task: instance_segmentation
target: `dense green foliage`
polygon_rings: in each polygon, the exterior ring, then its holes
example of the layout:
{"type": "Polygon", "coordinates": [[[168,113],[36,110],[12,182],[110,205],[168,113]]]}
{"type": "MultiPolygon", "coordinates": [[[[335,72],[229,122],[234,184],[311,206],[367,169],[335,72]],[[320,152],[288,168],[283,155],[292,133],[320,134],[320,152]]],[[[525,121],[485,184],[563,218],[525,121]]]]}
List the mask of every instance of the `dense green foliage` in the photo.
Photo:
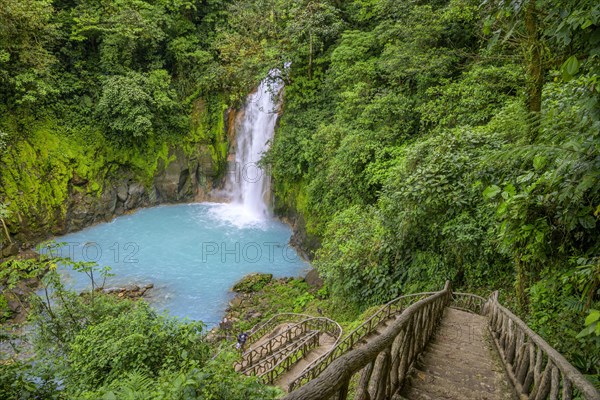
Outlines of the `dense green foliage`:
{"type": "Polygon", "coordinates": [[[70,184],[73,178],[85,183],[79,190],[90,196],[101,196],[103,188],[125,174],[144,184],[151,182],[159,166],[169,162],[169,149],[181,145],[188,154],[201,147],[212,156],[214,171],[222,168],[226,150],[223,119],[225,96],[222,91],[226,84],[215,46],[218,26],[222,25],[225,17],[223,1],[153,0],[94,1],[30,0],[17,1],[1,0],[0,5],[0,200],[11,214],[4,219],[12,235],[23,234],[22,241],[64,225],[68,197],[75,192],[70,184]]]}
{"type": "MultiPolygon", "coordinates": [[[[280,209],[302,213],[308,233],[322,242],[314,262],[332,291],[333,300],[363,308],[405,292],[438,288],[448,278],[455,286],[488,295],[495,288],[551,343],[588,374],[597,375],[600,356],[594,334],[579,335],[591,307],[598,307],[600,283],[599,196],[600,192],[598,62],[600,44],[598,6],[593,1],[512,3],[468,0],[401,2],[382,0],[341,2],[309,1],[306,7],[335,15],[336,23],[320,15],[312,20],[315,35],[322,35],[318,46],[308,52],[285,46],[295,22],[288,18],[297,6],[275,1],[268,3],[280,23],[262,35],[267,41],[265,58],[274,53],[293,63],[286,73],[285,108],[267,162],[271,165],[280,209]]],[[[254,1],[247,1],[233,11],[248,13],[254,1]]]]}
{"type": "MultiPolygon", "coordinates": [[[[95,197],[124,165],[142,182],[150,181],[174,142],[188,149],[198,143],[208,146],[216,164],[226,158],[223,111],[241,100],[271,68],[278,68],[285,83],[283,110],[272,146],[264,161],[271,166],[278,211],[299,214],[311,243],[318,243],[314,264],[326,280],[327,303],[344,306],[339,309],[361,311],[402,293],[439,288],[449,278],[455,287],[487,295],[494,290],[547,340],[594,380],[600,373],[598,314],[600,295],[600,92],[600,7],[595,0],[560,1],[442,0],[295,0],[110,0],[0,0],[0,220],[13,232],[25,222],[47,228],[64,214],[73,175],[89,181],[81,190],[95,197]]],[[[37,371],[39,397],[53,390],[52,376],[64,377],[68,389],[89,397],[124,398],[140,393],[142,398],[237,398],[248,391],[266,399],[253,382],[237,380],[231,370],[207,363],[203,345],[194,341],[198,325],[181,325],[142,306],[76,296],[63,290],[65,307],[54,317],[42,301],[35,315],[47,328],[37,337],[59,362],[61,371],[37,371]],[[124,352],[96,358],[95,348],[121,348],[124,352]],[[102,371],[108,382],[77,375],[84,371],[102,371]],[[182,337],[183,347],[160,345],[182,337]],[[125,330],[132,335],[118,338],[110,333],[125,330]],[[127,353],[133,341],[143,352],[127,353]],[[141,323],[137,329],[126,322],[132,319],[141,323]]],[[[296,284],[286,306],[300,311],[316,297],[296,284]]],[[[1,373],[17,382],[27,379],[26,368],[10,366],[1,373]]]]}
{"type": "Polygon", "coordinates": [[[33,295],[29,321],[33,330],[34,359],[4,359],[0,372],[0,396],[5,399],[43,398],[126,399],[219,399],[226,400],[234,398],[265,399],[273,398],[278,391],[263,386],[255,380],[240,376],[233,368],[233,351],[223,351],[217,358],[210,359],[211,348],[205,340],[204,325],[200,322],[183,321],[155,311],[144,301],[125,300],[94,291],[108,273],[107,269],[100,269],[92,263],[74,263],[69,260],[43,256],[40,261],[11,261],[3,264],[1,278],[10,287],[21,278],[36,276],[41,279],[42,295],[33,295]],[[57,263],[68,264],[76,271],[87,274],[91,283],[90,291],[80,295],[65,288],[56,269],[57,263]]]}

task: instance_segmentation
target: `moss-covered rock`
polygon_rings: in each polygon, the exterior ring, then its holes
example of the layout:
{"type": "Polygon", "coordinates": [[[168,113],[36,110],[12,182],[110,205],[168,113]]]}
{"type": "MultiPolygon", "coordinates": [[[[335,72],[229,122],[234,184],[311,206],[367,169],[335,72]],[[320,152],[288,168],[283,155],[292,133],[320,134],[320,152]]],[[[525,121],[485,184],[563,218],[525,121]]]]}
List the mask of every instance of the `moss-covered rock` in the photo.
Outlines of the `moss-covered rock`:
{"type": "Polygon", "coordinates": [[[272,281],[274,275],[263,273],[252,273],[244,277],[239,281],[232,287],[232,291],[236,292],[247,293],[257,292],[263,288],[272,281]]]}
{"type": "MultiPolygon", "coordinates": [[[[222,174],[227,152],[227,128],[225,118],[226,105],[219,95],[205,101],[199,99],[192,115],[193,125],[188,133],[162,140],[150,137],[141,145],[118,145],[107,139],[99,129],[92,126],[69,127],[64,123],[51,117],[24,126],[6,123],[0,115],[0,126],[4,126],[12,138],[8,147],[0,156],[0,203],[6,205],[9,216],[4,219],[12,240],[21,248],[27,248],[34,243],[55,235],[78,230],[95,223],[106,221],[133,209],[164,203],[183,202],[197,199],[199,194],[211,192],[213,182],[222,174]]],[[[14,251],[9,240],[0,241],[0,258],[12,255],[14,251]]]]}

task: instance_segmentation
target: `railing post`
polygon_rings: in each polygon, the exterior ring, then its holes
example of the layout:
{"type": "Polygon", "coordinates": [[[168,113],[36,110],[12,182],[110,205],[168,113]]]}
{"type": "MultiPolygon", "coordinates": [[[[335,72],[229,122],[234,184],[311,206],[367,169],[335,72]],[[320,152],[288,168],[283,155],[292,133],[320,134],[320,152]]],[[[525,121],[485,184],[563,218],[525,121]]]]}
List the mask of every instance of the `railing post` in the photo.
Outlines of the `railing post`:
{"type": "Polygon", "coordinates": [[[450,280],[446,280],[444,288],[445,293],[446,291],[446,296],[444,296],[446,301],[445,302],[444,307],[448,306],[452,301],[452,291],[451,282],[450,280]]]}

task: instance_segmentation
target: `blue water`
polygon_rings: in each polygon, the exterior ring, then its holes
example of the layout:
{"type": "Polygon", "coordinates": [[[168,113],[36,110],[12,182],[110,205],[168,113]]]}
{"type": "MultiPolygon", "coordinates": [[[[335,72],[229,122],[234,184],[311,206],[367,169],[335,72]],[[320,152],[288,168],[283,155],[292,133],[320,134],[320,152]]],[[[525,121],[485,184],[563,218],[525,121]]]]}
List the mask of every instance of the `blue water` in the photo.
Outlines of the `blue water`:
{"type": "MultiPolygon", "coordinates": [[[[100,266],[110,266],[115,276],[108,278],[105,287],[118,287],[128,284],[154,283],[149,301],[160,310],[166,310],[172,315],[203,321],[210,326],[216,324],[222,317],[232,295],[229,290],[234,283],[248,273],[257,272],[272,273],[275,277],[296,276],[303,274],[309,267],[288,244],[291,232],[288,226],[275,219],[259,219],[246,213],[243,208],[228,204],[201,203],[193,204],[162,206],[140,210],[134,214],[119,217],[111,222],[93,226],[78,232],[55,238],[56,242],[67,242],[60,253],[76,260],[96,261],[100,266]]],[[[77,290],[89,289],[89,279],[83,274],[64,269],[62,273],[69,286],[77,290]]]]}

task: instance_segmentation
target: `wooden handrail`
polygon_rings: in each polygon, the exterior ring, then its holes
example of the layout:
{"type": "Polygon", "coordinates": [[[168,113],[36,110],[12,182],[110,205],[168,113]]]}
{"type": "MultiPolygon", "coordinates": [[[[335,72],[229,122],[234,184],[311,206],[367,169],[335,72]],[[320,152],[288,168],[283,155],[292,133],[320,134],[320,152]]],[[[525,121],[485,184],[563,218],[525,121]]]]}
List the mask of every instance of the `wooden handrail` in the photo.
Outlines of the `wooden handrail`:
{"type": "Polygon", "coordinates": [[[451,289],[448,281],[444,289],[416,302],[405,309],[394,322],[393,324],[361,346],[351,350],[332,361],[324,371],[306,385],[299,388],[288,394],[283,400],[326,400],[334,396],[344,399],[347,395],[349,382],[352,376],[362,370],[358,391],[366,391],[370,385],[376,388],[373,396],[367,395],[358,397],[378,399],[383,398],[386,393],[393,393],[400,388],[410,367],[418,355],[422,351],[450,300],[451,289]],[[390,374],[391,370],[400,372],[397,374],[390,374]],[[374,386],[368,383],[374,381],[374,386]]]}
{"type": "Polygon", "coordinates": [[[411,294],[398,297],[385,304],[381,308],[365,321],[332,347],[332,349],[308,365],[302,373],[293,381],[289,383],[288,392],[294,390],[315,378],[334,360],[353,348],[359,342],[378,328],[380,324],[392,316],[402,312],[403,307],[407,306],[411,302],[405,302],[408,298],[412,301],[437,293],[438,292],[422,292],[424,293],[411,294]]]}
{"type": "Polygon", "coordinates": [[[480,315],[486,315],[487,311],[487,305],[489,300],[481,296],[473,294],[468,293],[452,292],[452,307],[458,309],[465,311],[471,312],[480,315]]]}
{"type": "MultiPolygon", "coordinates": [[[[579,397],[589,400],[600,400],[600,393],[587,379],[560,354],[510,311],[499,304],[497,291],[488,299],[470,293],[452,293],[449,282],[442,291],[402,297],[419,300],[403,309],[399,297],[383,306],[372,316],[342,340],[329,352],[311,364],[288,388],[290,392],[283,400],[315,400],[346,399],[351,378],[358,373],[362,374],[357,384],[355,398],[380,400],[399,393],[413,363],[429,341],[447,306],[451,305],[456,308],[487,316],[491,335],[510,379],[520,398],[528,400],[568,400],[579,397]],[[385,319],[394,322],[359,346],[355,344],[378,328],[385,319]],[[394,319],[390,318],[398,309],[401,313],[394,319]]],[[[308,350],[299,345],[292,356],[280,360],[277,365],[287,369],[297,361],[300,354],[308,350]]],[[[272,383],[275,379],[265,379],[272,383]]]]}
{"type": "Polygon", "coordinates": [[[291,342],[276,352],[262,360],[258,363],[249,367],[241,373],[260,377],[268,372],[275,366],[284,360],[291,354],[293,353],[306,342],[316,337],[318,345],[318,339],[320,332],[316,331],[308,331],[306,335],[302,336],[299,340],[291,342]]]}
{"type": "Polygon", "coordinates": [[[557,351],[509,310],[498,302],[498,294],[496,291],[488,301],[489,326],[495,344],[507,371],[508,375],[521,398],[535,400],[558,399],[561,391],[560,399],[572,399],[575,390],[587,400],[600,400],[600,392],[574,367],[557,351]]]}
{"type": "MultiPolygon", "coordinates": [[[[277,378],[279,374],[285,372],[285,368],[279,368],[279,364],[286,358],[290,358],[290,354],[296,354],[297,348],[301,347],[306,339],[306,336],[301,338],[298,343],[294,343],[294,339],[305,333],[309,332],[311,337],[316,333],[316,345],[311,341],[311,345],[318,346],[320,335],[326,334],[335,339],[334,346],[339,340],[342,333],[342,328],[337,322],[325,317],[310,317],[296,324],[270,339],[257,348],[244,353],[242,360],[235,363],[234,367],[238,370],[248,375],[262,376],[269,373],[269,382],[277,378]],[[263,357],[268,354],[268,357],[254,360],[251,358],[255,351],[263,357]]],[[[289,314],[296,316],[304,316],[301,314],[289,314]]],[[[294,364],[288,364],[289,367],[294,364]]]]}
{"type": "Polygon", "coordinates": [[[242,359],[238,361],[234,364],[234,368],[238,371],[245,370],[257,362],[264,359],[267,356],[279,350],[279,349],[307,331],[307,325],[300,322],[292,325],[278,334],[272,337],[267,341],[259,346],[250,349],[242,354],[242,359]]]}
{"type": "Polygon", "coordinates": [[[304,314],[292,313],[280,313],[274,315],[268,320],[262,324],[254,326],[248,333],[248,337],[245,345],[250,345],[255,342],[269,332],[275,327],[281,323],[286,322],[298,322],[305,319],[313,318],[313,316],[304,314]]]}
{"type": "Polygon", "coordinates": [[[315,333],[306,337],[299,346],[296,346],[295,350],[288,355],[263,374],[261,376],[263,380],[266,384],[273,384],[279,376],[288,371],[308,353],[319,345],[319,340],[320,332],[313,332],[315,333]]]}

